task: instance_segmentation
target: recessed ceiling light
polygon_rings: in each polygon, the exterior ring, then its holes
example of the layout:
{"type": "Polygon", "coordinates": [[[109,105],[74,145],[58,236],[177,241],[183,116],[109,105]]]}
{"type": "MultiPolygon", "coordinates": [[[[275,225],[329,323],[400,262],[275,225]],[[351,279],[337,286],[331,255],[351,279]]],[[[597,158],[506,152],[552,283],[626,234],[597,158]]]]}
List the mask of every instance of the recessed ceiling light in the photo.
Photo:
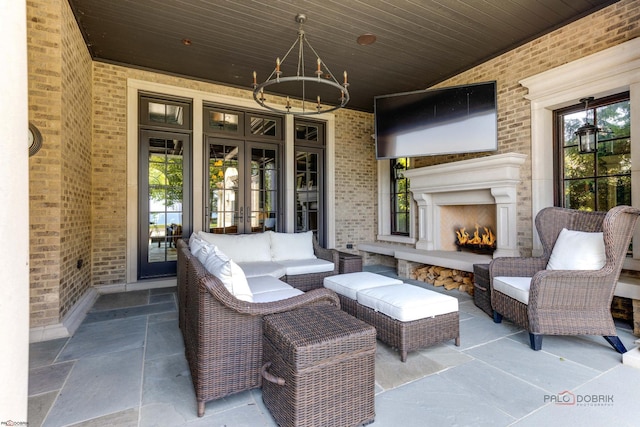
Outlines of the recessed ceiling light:
{"type": "Polygon", "coordinates": [[[186,38],[183,38],[185,39],[181,39],[183,40],[181,41],[184,46],[189,46],[193,43],[192,42],[190,39],[186,38]]]}
{"type": "Polygon", "coordinates": [[[360,45],[368,45],[373,44],[376,40],[376,36],[370,33],[366,33],[361,35],[357,38],[357,43],[360,45]]]}

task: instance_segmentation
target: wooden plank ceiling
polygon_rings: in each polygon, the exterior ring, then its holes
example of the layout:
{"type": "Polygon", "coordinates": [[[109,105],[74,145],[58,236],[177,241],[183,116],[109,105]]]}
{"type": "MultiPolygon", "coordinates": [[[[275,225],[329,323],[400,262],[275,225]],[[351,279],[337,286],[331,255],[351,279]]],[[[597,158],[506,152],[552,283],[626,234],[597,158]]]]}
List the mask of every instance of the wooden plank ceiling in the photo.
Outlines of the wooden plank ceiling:
{"type": "MultiPolygon", "coordinates": [[[[340,81],[344,69],[348,71],[351,99],[349,108],[373,112],[373,96],[424,89],[559,27],[616,2],[609,0],[321,0],[69,0],[90,52],[94,60],[147,69],[245,88],[251,88],[253,70],[257,71],[259,83],[273,71],[276,57],[283,57],[297,38],[298,25],[295,21],[296,14],[303,13],[308,17],[304,29],[308,41],[340,81]],[[360,45],[355,41],[361,34],[373,33],[378,40],[371,45],[360,45]],[[192,41],[188,47],[183,44],[184,38],[192,41]]],[[[314,73],[315,55],[305,49],[307,75],[314,73]]],[[[287,73],[295,73],[295,58],[290,57],[282,70],[287,73]]],[[[322,102],[333,103],[328,94],[322,102]]],[[[300,94],[281,92],[294,97],[300,94]]]]}

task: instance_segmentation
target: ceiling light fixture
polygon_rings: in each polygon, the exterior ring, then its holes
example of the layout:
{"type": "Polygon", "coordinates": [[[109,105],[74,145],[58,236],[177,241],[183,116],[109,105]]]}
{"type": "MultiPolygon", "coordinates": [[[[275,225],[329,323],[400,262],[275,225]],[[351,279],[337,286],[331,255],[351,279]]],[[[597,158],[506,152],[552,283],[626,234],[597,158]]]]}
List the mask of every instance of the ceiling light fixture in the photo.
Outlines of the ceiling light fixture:
{"type": "Polygon", "coordinates": [[[259,105],[275,112],[296,115],[310,115],[331,112],[346,106],[350,98],[348,89],[347,72],[343,73],[344,81],[341,85],[308,41],[303,28],[306,18],[305,14],[299,14],[294,18],[299,24],[298,37],[284,56],[276,58],[276,66],[267,79],[261,84],[257,84],[257,73],[253,71],[253,98],[259,105]],[[293,82],[299,82],[301,93],[299,97],[302,101],[302,111],[292,111],[291,99],[287,96],[285,106],[267,102],[265,95],[265,88],[278,85],[286,85],[293,82]],[[337,92],[338,105],[322,105],[320,95],[316,93],[307,94],[307,86],[315,87],[319,91],[326,86],[332,86],[337,92]],[[296,74],[291,76],[283,76],[282,69],[286,60],[297,44],[298,54],[296,74]],[[305,75],[305,62],[304,49],[305,45],[311,50],[316,57],[317,68],[315,72],[315,77],[305,75]],[[310,103],[314,103],[314,107],[310,109],[306,107],[310,103]]]}
{"type": "Polygon", "coordinates": [[[595,125],[588,122],[588,103],[594,100],[594,97],[587,97],[579,100],[585,105],[585,124],[578,128],[575,134],[578,138],[579,146],[579,152],[582,154],[592,153],[596,151],[597,147],[597,134],[602,130],[595,125]]]}
{"type": "Polygon", "coordinates": [[[366,33],[361,35],[357,37],[357,43],[364,46],[373,44],[376,40],[377,39],[375,35],[370,33],[366,33]]]}

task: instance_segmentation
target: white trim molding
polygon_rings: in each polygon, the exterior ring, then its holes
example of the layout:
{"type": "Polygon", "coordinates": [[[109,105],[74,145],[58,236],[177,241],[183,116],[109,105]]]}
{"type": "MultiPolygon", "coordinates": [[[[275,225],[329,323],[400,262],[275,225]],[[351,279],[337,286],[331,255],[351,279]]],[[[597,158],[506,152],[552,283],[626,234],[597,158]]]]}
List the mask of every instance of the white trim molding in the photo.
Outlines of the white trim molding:
{"type": "Polygon", "coordinates": [[[64,338],[72,336],[85,318],[87,313],[95,303],[99,295],[98,291],[94,287],[90,287],[76,303],[71,308],[60,323],[44,326],[31,328],[29,339],[31,343],[51,340],[60,338],[64,338]]]}
{"type": "MultiPolygon", "coordinates": [[[[640,81],[640,37],[599,52],[533,76],[523,79],[519,83],[529,91],[525,98],[531,101],[532,218],[543,208],[553,205],[554,178],[553,171],[553,111],[570,105],[577,104],[582,97],[592,96],[599,98],[630,90],[631,117],[632,175],[632,204],[640,208],[640,149],[634,149],[640,140],[640,81]]],[[[636,230],[633,259],[628,259],[625,263],[625,268],[640,269],[640,233],[636,230]]],[[[543,251],[534,225],[533,254],[538,255],[543,251]]]]}

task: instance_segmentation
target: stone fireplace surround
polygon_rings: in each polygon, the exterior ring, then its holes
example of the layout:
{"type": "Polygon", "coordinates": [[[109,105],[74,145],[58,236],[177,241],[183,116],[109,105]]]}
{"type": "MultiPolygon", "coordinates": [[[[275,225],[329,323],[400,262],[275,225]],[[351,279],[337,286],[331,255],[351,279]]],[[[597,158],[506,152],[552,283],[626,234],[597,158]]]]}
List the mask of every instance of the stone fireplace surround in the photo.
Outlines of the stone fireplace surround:
{"type": "MultiPolygon", "coordinates": [[[[492,257],[511,256],[519,256],[517,245],[517,186],[520,182],[520,168],[527,156],[523,154],[513,153],[505,153],[456,162],[408,170],[404,175],[410,179],[412,195],[418,206],[418,238],[415,248],[429,257],[430,252],[435,257],[441,256],[447,260],[464,258],[476,263],[480,258],[467,253],[452,253],[443,249],[448,246],[442,242],[440,228],[442,223],[443,207],[466,205],[495,205],[497,246],[492,257]]],[[[488,262],[489,256],[483,256],[484,262],[488,262]]]]}

